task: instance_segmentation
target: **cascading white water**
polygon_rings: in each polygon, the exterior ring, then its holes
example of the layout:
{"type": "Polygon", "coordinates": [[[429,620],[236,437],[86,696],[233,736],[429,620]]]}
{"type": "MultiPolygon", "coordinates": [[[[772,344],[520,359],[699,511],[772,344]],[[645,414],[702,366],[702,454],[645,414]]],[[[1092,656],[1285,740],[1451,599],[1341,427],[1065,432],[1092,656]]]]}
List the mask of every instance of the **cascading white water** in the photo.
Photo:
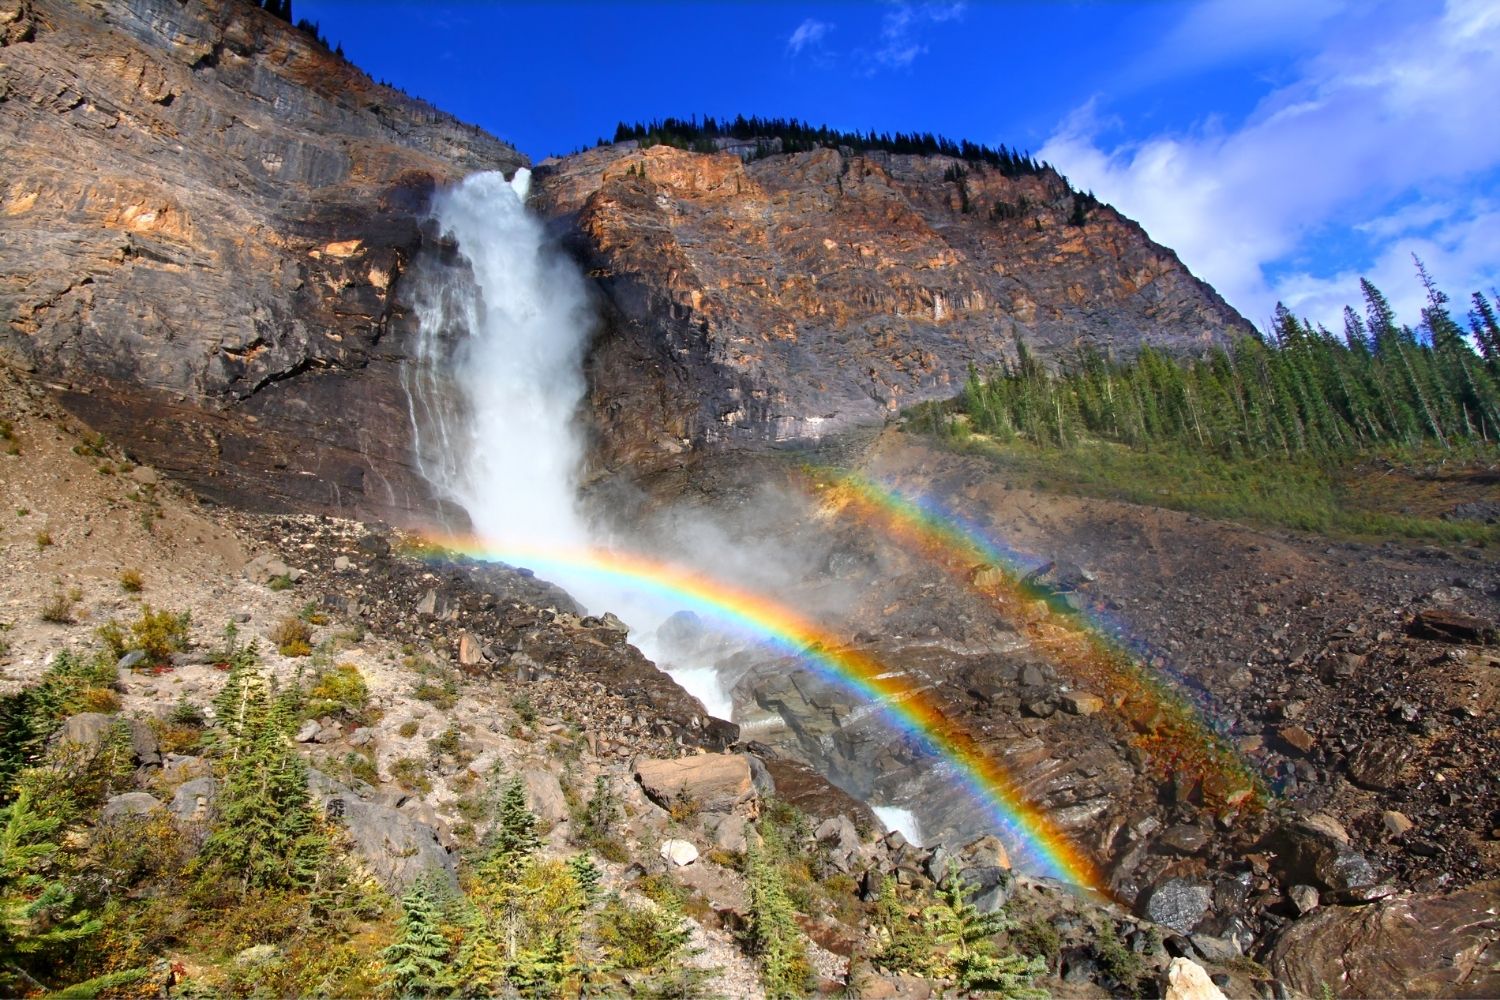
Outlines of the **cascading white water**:
{"type": "MultiPolygon", "coordinates": [[[[530,175],[524,168],[509,182],[499,173],[478,173],[434,198],[433,214],[440,229],[470,264],[471,282],[457,269],[428,261],[415,274],[414,306],[419,319],[418,365],[408,366],[407,382],[420,471],[443,495],[466,511],[477,534],[503,548],[510,543],[529,548],[580,547],[599,544],[577,505],[578,474],[584,451],[575,414],[586,390],[582,364],[593,321],[581,272],[547,237],[544,227],[524,206],[530,175]]],[[[592,611],[614,611],[638,629],[631,639],[719,718],[728,718],[732,708],[713,668],[699,663],[674,663],[655,649],[654,627],[678,609],[657,605],[635,594],[607,588],[591,577],[566,578],[548,574],[592,611]]]]}
{"type": "Polygon", "coordinates": [[[581,362],[592,322],[582,277],[573,263],[549,245],[541,223],[523,206],[530,175],[522,168],[509,183],[499,172],[477,174],[437,196],[432,210],[444,235],[451,236],[472,268],[473,284],[466,286],[428,274],[417,303],[420,328],[418,377],[435,378],[446,370],[454,382],[464,413],[439,413],[441,395],[422,385],[408,395],[429,412],[414,416],[422,474],[467,512],[477,533],[499,544],[584,545],[589,537],[576,503],[576,477],[582,453],[573,417],[585,390],[581,362]],[[438,442],[421,441],[424,433],[442,436],[438,442]]]}

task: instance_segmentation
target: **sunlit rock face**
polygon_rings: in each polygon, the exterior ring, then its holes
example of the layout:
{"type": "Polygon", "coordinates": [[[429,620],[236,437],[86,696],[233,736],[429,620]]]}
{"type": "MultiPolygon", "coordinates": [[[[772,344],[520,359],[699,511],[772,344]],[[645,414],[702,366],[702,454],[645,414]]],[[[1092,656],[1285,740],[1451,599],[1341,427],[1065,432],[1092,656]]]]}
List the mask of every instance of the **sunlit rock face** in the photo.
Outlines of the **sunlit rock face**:
{"type": "Polygon", "coordinates": [[[407,401],[398,373],[406,324],[397,289],[418,244],[431,190],[480,169],[512,171],[526,161],[511,147],[368,78],[306,34],[239,0],[2,1],[0,7],[0,142],[5,166],[0,195],[0,349],[62,387],[69,406],[154,465],[183,477],[208,494],[260,506],[336,508],[379,516],[428,504],[426,490],[411,466],[407,401]]]}
{"type": "Polygon", "coordinates": [[[1075,226],[1073,195],[1052,171],[1017,177],[947,157],[820,150],[744,162],[732,153],[706,154],[626,143],[541,163],[536,173],[533,203],[567,235],[609,301],[608,323],[590,361],[591,394],[605,463],[658,464],[687,448],[708,444],[812,438],[885,418],[911,403],[956,394],[969,367],[1015,357],[1018,336],[1042,358],[1060,359],[1081,346],[1128,355],[1145,342],[1176,351],[1198,351],[1251,329],[1244,319],[1134,223],[1105,206],[1092,210],[1075,226]]]}

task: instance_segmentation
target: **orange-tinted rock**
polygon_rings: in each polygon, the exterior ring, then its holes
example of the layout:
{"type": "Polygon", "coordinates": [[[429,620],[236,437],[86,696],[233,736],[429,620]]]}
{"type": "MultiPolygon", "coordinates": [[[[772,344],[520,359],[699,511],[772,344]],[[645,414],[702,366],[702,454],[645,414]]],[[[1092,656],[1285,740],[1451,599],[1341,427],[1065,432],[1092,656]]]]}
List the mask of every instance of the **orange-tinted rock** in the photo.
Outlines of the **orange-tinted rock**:
{"type": "Polygon", "coordinates": [[[970,364],[987,365],[1014,355],[1017,336],[1046,358],[1086,345],[1128,354],[1144,341],[1176,350],[1198,350],[1248,328],[1244,320],[1136,225],[1105,206],[1092,211],[1082,227],[1069,224],[1074,198],[1055,173],[1014,177],[953,158],[822,150],[743,161],[733,153],[698,153],[626,143],[540,164],[535,183],[538,208],[570,225],[578,252],[613,304],[608,331],[591,361],[591,388],[607,462],[659,463],[693,445],[815,437],[859,423],[878,422],[912,402],[957,394],[970,364]],[[1025,205],[1018,218],[996,213],[997,205],[1025,205]]]}

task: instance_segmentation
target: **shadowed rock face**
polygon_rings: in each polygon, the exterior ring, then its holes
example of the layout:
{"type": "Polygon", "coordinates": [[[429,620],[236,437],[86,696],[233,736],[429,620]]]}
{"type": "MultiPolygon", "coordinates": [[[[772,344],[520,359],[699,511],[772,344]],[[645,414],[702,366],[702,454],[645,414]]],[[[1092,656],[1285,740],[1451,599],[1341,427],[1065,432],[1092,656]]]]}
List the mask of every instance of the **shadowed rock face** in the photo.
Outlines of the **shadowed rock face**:
{"type": "Polygon", "coordinates": [[[419,226],[433,187],[480,169],[514,170],[526,160],[511,147],[424,104],[375,83],[305,34],[238,0],[0,1],[0,141],[6,165],[0,193],[0,345],[57,385],[69,406],[146,460],[212,495],[262,507],[334,507],[381,517],[427,505],[427,491],[411,466],[407,405],[400,381],[404,316],[394,297],[406,264],[422,241],[419,226]]]}
{"type": "Polygon", "coordinates": [[[1177,351],[1196,351],[1250,329],[1244,319],[1134,223],[1105,206],[1089,211],[1083,225],[1070,225],[1075,199],[1056,173],[1016,177],[944,157],[824,150],[743,162],[734,154],[696,154],[662,146],[640,150],[628,142],[546,162],[536,170],[536,205],[563,228],[611,304],[608,328],[590,360],[590,376],[604,462],[652,466],[693,445],[812,438],[883,419],[904,405],[957,393],[969,364],[988,365],[1014,355],[1018,336],[1044,358],[1058,358],[1084,345],[1128,355],[1145,342],[1177,351]]]}

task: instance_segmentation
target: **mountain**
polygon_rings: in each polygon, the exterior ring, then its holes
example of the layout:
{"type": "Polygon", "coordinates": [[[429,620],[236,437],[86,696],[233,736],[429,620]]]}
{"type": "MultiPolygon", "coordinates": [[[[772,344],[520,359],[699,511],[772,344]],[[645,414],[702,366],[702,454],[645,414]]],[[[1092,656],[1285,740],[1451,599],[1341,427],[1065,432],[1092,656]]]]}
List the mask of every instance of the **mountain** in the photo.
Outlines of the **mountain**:
{"type": "Polygon", "coordinates": [[[1083,347],[1129,355],[1143,342],[1190,353],[1253,331],[1250,324],[1135,223],[1078,192],[1051,168],[1012,174],[982,160],[832,148],[758,157],[750,145],[710,154],[627,142],[544,162],[536,169],[538,208],[559,222],[611,307],[589,371],[604,461],[650,466],[689,446],[812,438],[882,420],[911,403],[956,395],[970,366],[1015,359],[1018,338],[1043,358],[1060,359],[1083,347]]]}
{"type": "MultiPolygon", "coordinates": [[[[0,206],[0,347],[55,385],[71,409],[207,496],[262,508],[338,510],[402,523],[433,501],[412,464],[409,404],[399,375],[413,338],[407,270],[423,247],[452,259],[452,248],[423,227],[431,191],[475,170],[515,171],[527,158],[488,134],[369,79],[314,37],[241,0],[149,0],[80,4],[57,0],[6,0],[0,122],[8,172],[0,206]]],[[[732,152],[701,154],[628,142],[547,163],[538,171],[536,200],[593,276],[606,319],[588,363],[599,468],[653,467],[692,447],[799,439],[883,419],[905,404],[954,393],[967,367],[1013,356],[1018,335],[1047,358],[1085,344],[1126,353],[1142,341],[1193,351],[1251,327],[1135,224],[1102,205],[1073,226],[1074,194],[1054,171],[1018,177],[946,157],[813,150],[744,161],[732,152]]]]}

